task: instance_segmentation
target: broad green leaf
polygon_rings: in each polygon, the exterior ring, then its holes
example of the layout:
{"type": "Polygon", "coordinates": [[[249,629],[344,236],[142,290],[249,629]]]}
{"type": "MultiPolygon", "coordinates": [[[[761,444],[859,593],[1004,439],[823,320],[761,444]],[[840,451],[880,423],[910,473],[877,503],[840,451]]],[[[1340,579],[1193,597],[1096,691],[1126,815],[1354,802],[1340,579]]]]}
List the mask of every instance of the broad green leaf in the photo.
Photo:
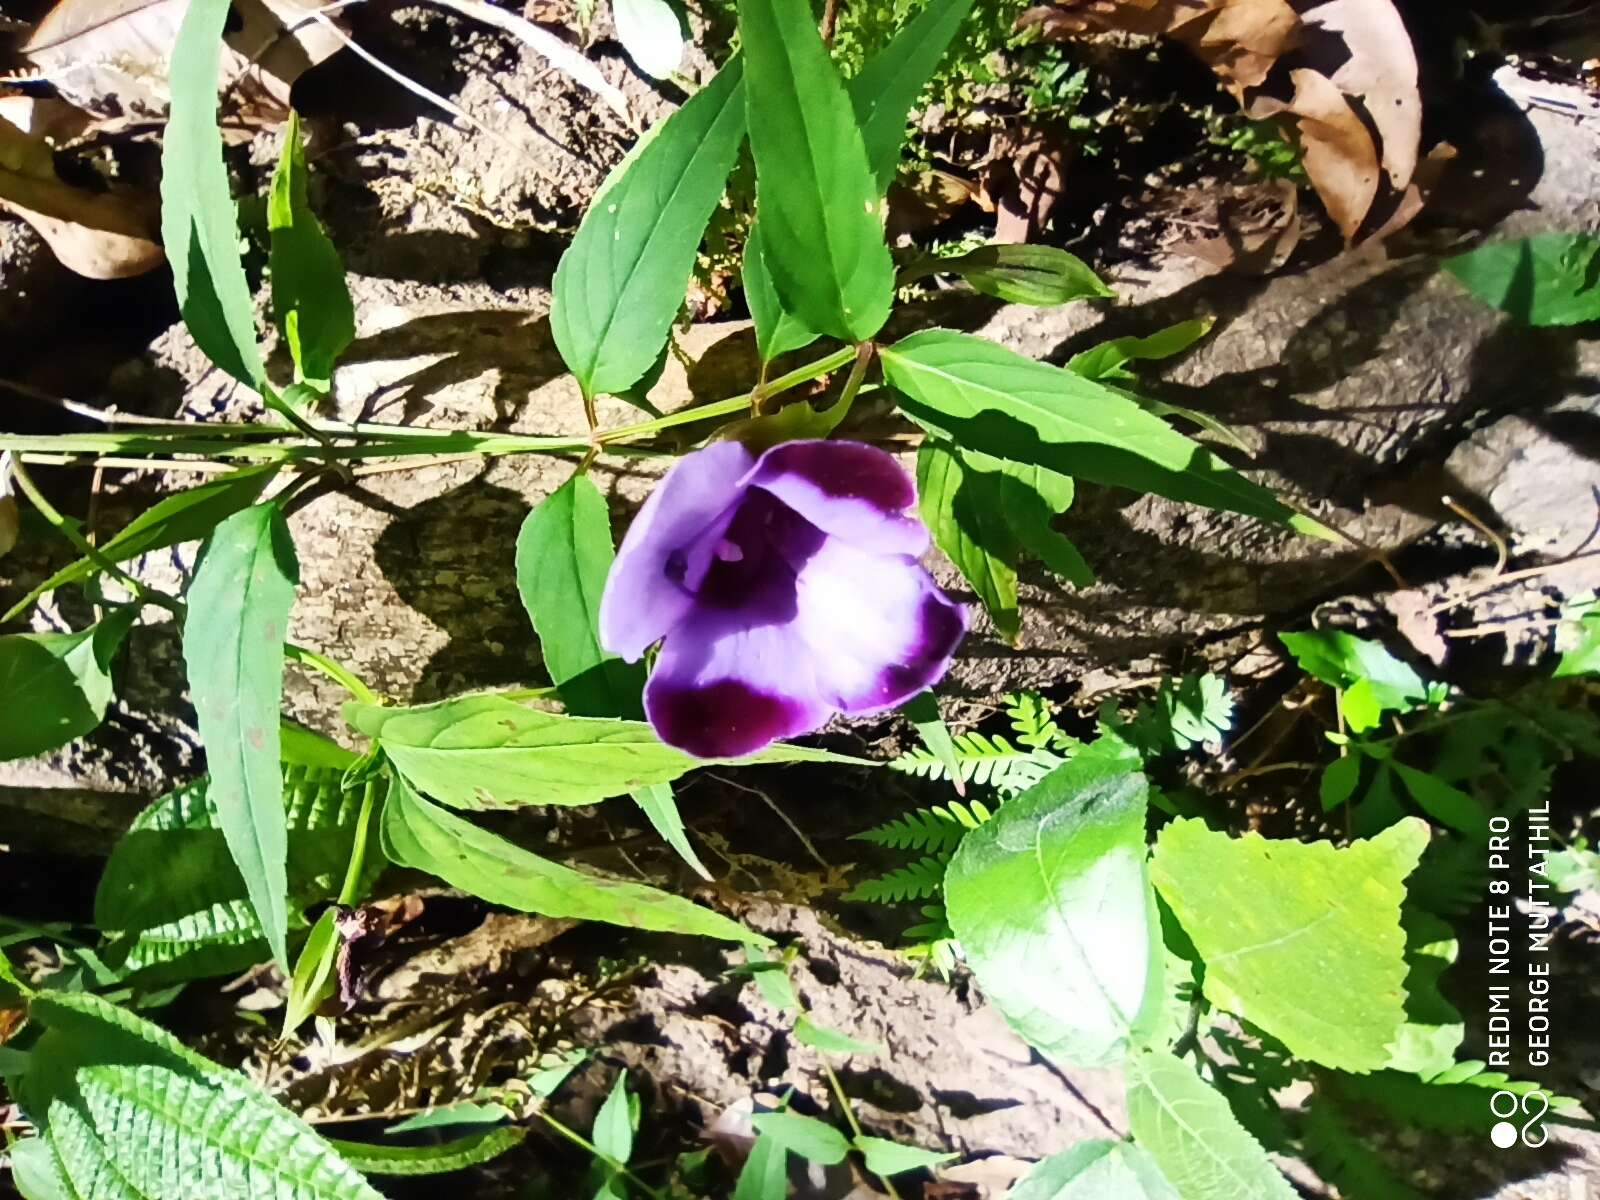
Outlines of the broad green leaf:
{"type": "Polygon", "coordinates": [[[787,1151],[781,1143],[771,1137],[760,1137],[754,1143],[737,1180],[733,1200],[786,1200],[788,1194],[787,1171],[787,1151]]]}
{"type": "Polygon", "coordinates": [[[517,540],[515,565],[519,593],[539,638],[545,665],[569,713],[579,716],[641,718],[644,664],[630,664],[604,651],[599,644],[598,613],[606,578],[615,556],[606,499],[586,475],[576,475],[535,507],[524,521],[517,540]]]}
{"type": "Polygon", "coordinates": [[[764,256],[761,221],[752,221],[747,235],[743,260],[742,283],[753,322],[758,352],[762,362],[767,363],[780,356],[810,344],[820,336],[784,308],[764,256]]]}
{"type": "Polygon", "coordinates": [[[906,134],[909,113],[972,7],[972,0],[930,0],[847,84],[878,196],[882,197],[894,179],[906,134]]]}
{"type": "Polygon", "coordinates": [[[640,70],[653,79],[665,79],[678,70],[682,61],[685,42],[681,22],[669,0],[612,0],[613,20],[618,39],[629,57],[640,70]]]}
{"type": "Polygon", "coordinates": [[[1382,644],[1337,630],[1309,630],[1279,634],[1282,642],[1307,673],[1335,687],[1350,689],[1363,682],[1367,684],[1366,696],[1382,710],[1406,711],[1427,698],[1427,687],[1414,669],[1393,656],[1382,644]]]}
{"type": "Polygon", "coordinates": [[[1584,233],[1555,233],[1490,244],[1445,261],[1444,266],[1477,298],[1527,324],[1538,326],[1569,325],[1600,319],[1600,238],[1584,233]]]}
{"type": "Polygon", "coordinates": [[[900,1144],[887,1139],[858,1134],[853,1140],[855,1147],[863,1153],[867,1170],[881,1177],[887,1177],[914,1170],[931,1168],[958,1159],[958,1154],[930,1151],[900,1144]]]}
{"type": "MultiPolygon", "coordinates": [[[[139,515],[115,535],[97,547],[102,557],[118,563],[181,543],[203,539],[222,520],[255,503],[278,470],[277,464],[245,467],[163,499],[139,515]]],[[[0,620],[7,623],[27,610],[39,597],[60,587],[94,577],[101,569],[89,558],[82,558],[56,572],[33,590],[0,620]]]]}
{"type": "Polygon", "coordinates": [[[550,328],[559,351],[586,395],[621,393],[633,386],[656,363],[680,307],[707,222],[721,197],[745,133],[741,62],[735,57],[689,101],[649,133],[637,149],[617,169],[594,200],[555,274],[550,328]]]}
{"type": "Polygon", "coordinates": [[[849,1153],[850,1141],[834,1127],[820,1120],[788,1111],[755,1114],[750,1120],[759,1135],[774,1139],[788,1150],[813,1163],[826,1166],[841,1163],[849,1153]]]}
{"type": "Polygon", "coordinates": [[[1076,1065],[1105,1065],[1121,1060],[1150,1033],[1162,1013],[1162,954],[1159,924],[1145,863],[1146,780],[1134,764],[1098,755],[1082,755],[1057,768],[962,839],[944,879],[948,921],[985,993],[1024,1039],[1055,1060],[1076,1065]]]}
{"type": "Polygon", "coordinates": [[[189,590],[182,643],[187,675],[210,774],[209,798],[275,959],[287,969],[287,838],[279,759],[279,731],[285,634],[298,580],[298,566],[291,537],[280,508],[270,502],[241,511],[219,525],[211,537],[189,590]]]}
{"type": "MultiPolygon", "coordinates": [[[[695,759],[661,742],[647,723],[574,717],[538,711],[494,695],[469,695],[431,705],[403,709],[349,703],[345,716],[360,732],[379,741],[388,758],[413,785],[445,803],[465,809],[505,808],[533,804],[585,805],[671,780],[712,760],[695,759]]],[[[747,764],[804,761],[860,763],[864,761],[797,746],[776,744],[738,761],[747,764]]]]}
{"type": "Polygon", "coordinates": [[[1182,1200],[1147,1153],[1134,1143],[1099,1140],[1079,1143],[1068,1150],[1038,1162],[1007,1194],[1007,1200],[1182,1200]]]}
{"type": "Polygon", "coordinates": [[[258,344],[250,291],[240,256],[240,238],[218,124],[218,65],[230,0],[193,0],[186,8],[170,57],[171,104],[163,141],[161,190],[162,240],[172,268],[179,309],[195,343],[219,369],[266,396],[266,376],[258,344]]]}
{"type": "Polygon", "coordinates": [[[493,903],[549,917],[598,921],[641,929],[698,935],[734,941],[764,943],[766,939],[724,916],[682,898],[644,885],[587,874],[539,857],[423,799],[402,780],[395,780],[383,816],[383,842],[390,861],[434,874],[454,886],[493,903]]]}
{"type": "Polygon", "coordinates": [[[916,334],[880,351],[887,381],[903,394],[902,407],[915,422],[967,449],[1106,485],[1120,486],[1287,524],[1311,533],[1321,529],[1212,456],[1210,452],[1127,399],[1071,372],[1031,360],[983,338],[936,328],[916,334]]]}
{"type": "Polygon", "coordinates": [[[867,340],[881,328],[893,299],[894,269],[884,237],[882,197],[870,168],[861,130],[841,78],[819,36],[810,5],[801,0],[739,0],[738,24],[748,71],[746,83],[747,122],[758,182],[757,218],[763,223],[762,257],[785,307],[810,328],[848,342],[867,340]]]}
{"type": "Polygon", "coordinates": [[[411,1177],[428,1176],[454,1172],[485,1163],[521,1145],[527,1136],[527,1130],[519,1127],[503,1127],[470,1134],[441,1144],[412,1147],[383,1146],[330,1139],[330,1144],[349,1165],[368,1175],[411,1177]]]}
{"type": "Polygon", "coordinates": [[[858,1039],[836,1030],[816,1024],[808,1015],[801,1014],[796,1020],[793,1033],[796,1041],[811,1048],[827,1053],[847,1055],[873,1055],[885,1053],[887,1048],[883,1044],[858,1039]]]}
{"type": "Polygon", "coordinates": [[[1142,337],[1130,336],[1104,342],[1076,355],[1066,363],[1066,369],[1091,380],[1132,379],[1132,373],[1124,369],[1126,363],[1135,360],[1157,360],[1171,357],[1185,350],[1208,334],[1214,324],[1215,318],[1205,317],[1179,323],[1142,337]]]}
{"type": "Polygon", "coordinates": [[[1010,302],[1036,306],[1057,306],[1079,299],[1113,297],[1113,293],[1080,258],[1054,246],[991,244],[951,257],[928,256],[900,275],[901,284],[933,274],[954,274],[966,280],[976,291],[1010,302]]]}
{"type": "Polygon", "coordinates": [[[138,606],[130,606],[114,612],[97,624],[74,634],[19,634],[0,637],[0,691],[6,716],[0,723],[0,760],[28,757],[48,751],[93,731],[101,722],[114,692],[110,672],[115,653],[138,616],[138,606]]]}
{"type": "MultiPolygon", "coordinates": [[[[95,898],[95,923],[110,941],[103,954],[109,966],[150,986],[243,970],[271,954],[244,884],[223,837],[206,778],[157,799],[137,817],[106,863],[95,898]]],[[[290,928],[304,928],[301,911],[310,904],[337,896],[357,836],[364,788],[372,789],[374,806],[380,802],[384,781],[372,778],[362,788],[344,789],[342,768],[284,766],[282,787],[288,843],[288,891],[290,928]]],[[[367,854],[362,886],[370,885],[381,865],[376,854],[367,854]]]]}
{"type": "Polygon", "coordinates": [[[330,389],[335,362],[355,337],[354,310],[339,254],[320,225],[309,203],[307,169],[297,112],[291,109],[279,161],[270,188],[267,208],[273,309],[296,367],[296,382],[303,382],[324,393],[330,389]]]}
{"type": "Polygon", "coordinates": [[[632,791],[630,795],[661,837],[697,875],[709,882],[712,877],[689,841],[683,821],[670,783],[659,783],[632,791]]]}
{"type": "Polygon", "coordinates": [[[1146,1151],[1181,1200],[1296,1200],[1297,1194],[1278,1171],[1258,1142],[1239,1124],[1223,1095],[1198,1077],[1184,1062],[1164,1051],[1149,1051],[1134,1056],[1128,1063],[1128,1123],[1137,1145],[1146,1151]]]}
{"type": "Polygon", "coordinates": [[[165,1031],[91,993],[41,993],[32,1000],[31,1015],[46,1026],[31,1069],[19,1085],[19,1099],[50,1138],[72,1187],[86,1200],[162,1200],[179,1196],[207,1200],[249,1196],[261,1200],[380,1200],[378,1194],[305,1122],[282,1107],[239,1072],[227,1070],[195,1054],[165,1031]]]}
{"type": "Polygon", "coordinates": [[[1426,823],[1410,817],[1373,838],[1341,848],[1327,842],[1270,841],[1252,833],[1235,838],[1208,829],[1200,819],[1176,820],[1161,831],[1151,863],[1152,879],[1205,963],[1204,994],[1209,1000],[1277,1037],[1295,1056],[1355,1073],[1381,1068],[1405,1016],[1405,939],[1400,920],[1405,878],[1415,867],[1429,836],[1426,823]]]}

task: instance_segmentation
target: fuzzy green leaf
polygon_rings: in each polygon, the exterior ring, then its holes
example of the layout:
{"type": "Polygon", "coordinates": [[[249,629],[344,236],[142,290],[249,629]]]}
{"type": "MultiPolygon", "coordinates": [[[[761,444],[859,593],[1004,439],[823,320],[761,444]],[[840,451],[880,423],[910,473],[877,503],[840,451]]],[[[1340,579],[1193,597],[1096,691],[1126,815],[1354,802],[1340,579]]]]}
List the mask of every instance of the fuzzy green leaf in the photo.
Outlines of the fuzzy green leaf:
{"type": "MultiPolygon", "coordinates": [[[[712,760],[695,759],[662,742],[647,723],[574,717],[539,711],[493,695],[471,695],[411,709],[347,704],[345,716],[361,733],[378,740],[389,759],[414,786],[449,805],[465,809],[509,808],[532,804],[583,805],[672,780],[712,760]]],[[[796,746],[776,744],[738,761],[747,764],[805,761],[862,764],[861,760],[796,746]]]]}
{"type": "Polygon", "coordinates": [[[254,390],[267,394],[265,371],[258,344],[251,294],[240,256],[240,238],[218,124],[218,69],[224,29],[230,9],[228,0],[193,0],[185,11],[170,57],[171,106],[163,140],[161,189],[162,239],[172,268],[179,309],[195,343],[217,367],[254,390]]]}
{"type": "Polygon", "coordinates": [[[1147,1153],[1134,1143],[1100,1140],[1079,1143],[1068,1150],[1038,1162],[1007,1194],[1007,1200],[1181,1200],[1147,1153]]]}
{"type": "Polygon", "coordinates": [[[758,181],[758,219],[763,222],[762,255],[784,305],[809,328],[849,342],[869,339],[883,326],[893,298],[894,270],[884,237],[882,199],[870,166],[862,132],[841,78],[821,40],[809,5],[802,0],[739,0],[738,28],[748,67],[746,106],[750,140],[758,181]]]}
{"type": "Polygon", "coordinates": [[[697,935],[739,942],[765,944],[767,940],[727,917],[682,898],[644,885],[589,874],[546,860],[427,801],[400,779],[394,781],[382,823],[385,852],[391,861],[433,874],[486,901],[549,917],[597,921],[641,929],[697,935]]]}
{"type": "Polygon", "coordinates": [[[576,716],[638,718],[643,716],[641,696],[645,675],[643,663],[630,664],[604,651],[599,644],[598,613],[606,578],[615,556],[606,501],[587,475],[575,476],[531,510],[518,535],[515,562],[519,593],[540,640],[545,665],[568,711],[576,716]]]}
{"type": "Polygon", "coordinates": [[[296,380],[325,393],[330,389],[335,362],[355,337],[355,314],[339,255],[311,209],[308,194],[308,176],[297,111],[291,110],[280,157],[270,188],[267,207],[273,309],[296,367],[296,380]]]}
{"type": "Polygon", "coordinates": [[[651,132],[617,169],[596,196],[555,274],[550,328],[558,349],[586,395],[623,393],[639,381],[657,361],[682,302],[707,223],[721,196],[745,133],[741,62],[735,57],[705,87],[651,132]]]}
{"type": "Polygon", "coordinates": [[[299,575],[294,546],[281,510],[274,504],[260,504],[229,517],[213,533],[190,588],[182,643],[187,675],[210,773],[209,799],[275,959],[287,970],[287,836],[280,769],[280,716],[285,635],[299,575]]]}
{"type": "Polygon", "coordinates": [[[1537,326],[1568,325],[1600,320],[1600,238],[1584,233],[1554,233],[1490,244],[1445,261],[1444,265],[1475,297],[1527,324],[1537,326]]]}
{"type": "Polygon", "coordinates": [[[381,1200],[359,1174],[301,1119],[280,1106],[243,1075],[222,1068],[192,1052],[165,1031],[92,994],[42,993],[33,999],[29,1014],[46,1027],[31,1068],[19,1085],[19,1099],[50,1138],[72,1187],[85,1200],[161,1200],[177,1196],[202,1198],[249,1197],[265,1200],[381,1200]]]}
{"type": "Polygon", "coordinates": [[[915,334],[879,352],[889,384],[903,393],[902,407],[915,422],[967,449],[1101,484],[1119,486],[1274,521],[1315,533],[1322,527],[1299,517],[1269,492],[1216,459],[1210,452],[1119,394],[1071,372],[1029,359],[981,337],[935,328],[915,334]]]}
{"type": "Polygon", "coordinates": [[[137,605],[115,611],[97,624],[74,634],[19,634],[0,637],[0,697],[4,697],[5,717],[0,723],[0,760],[24,758],[48,751],[93,731],[101,722],[114,692],[110,672],[114,656],[138,615],[137,605]]]}
{"type": "Polygon", "coordinates": [[[1030,790],[1004,804],[992,819],[964,838],[945,876],[946,907],[951,927],[986,994],[1023,1038],[1054,1059],[1078,1065],[1103,1065],[1119,1061],[1146,1036],[1160,1015],[1162,964],[1159,924],[1145,866],[1146,779],[1134,766],[1097,755],[1083,755],[1056,769],[1030,790]]]}
{"type": "Polygon", "coordinates": [[[1162,830],[1152,860],[1152,879],[1205,963],[1204,994],[1208,999],[1278,1038],[1296,1056],[1354,1073],[1381,1068],[1405,1016],[1405,938],[1399,921],[1405,878],[1416,865],[1428,838],[1427,824],[1413,817],[1371,839],[1340,848],[1325,842],[1270,841],[1252,833],[1236,838],[1210,830],[1198,819],[1177,820],[1162,830]]]}
{"type": "Polygon", "coordinates": [[[1165,1051],[1149,1051],[1134,1056],[1127,1065],[1129,1127],[1138,1145],[1146,1151],[1182,1200],[1295,1200],[1296,1193],[1276,1169],[1259,1143],[1240,1125],[1222,1094],[1200,1079],[1188,1065],[1165,1051]]]}

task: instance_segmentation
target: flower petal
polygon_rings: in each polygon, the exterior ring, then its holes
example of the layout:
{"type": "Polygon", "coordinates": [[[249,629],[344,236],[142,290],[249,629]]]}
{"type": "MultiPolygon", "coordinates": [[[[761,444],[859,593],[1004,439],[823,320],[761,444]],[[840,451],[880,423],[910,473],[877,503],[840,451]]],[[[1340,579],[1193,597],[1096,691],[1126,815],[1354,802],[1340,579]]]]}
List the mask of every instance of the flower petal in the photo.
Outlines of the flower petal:
{"type": "Polygon", "coordinates": [[[752,465],[752,454],[737,442],[723,440],[682,458],[656,487],[629,527],[607,579],[599,614],[600,643],[607,650],[632,662],[689,614],[694,601],[686,586],[694,586],[707,570],[716,543],[745,492],[744,480],[752,465]]]}
{"type": "Polygon", "coordinates": [[[701,611],[669,633],[644,691],[646,715],[662,740],[700,758],[731,758],[753,753],[775,740],[817,730],[831,718],[834,709],[818,697],[809,649],[793,623],[750,625],[729,612],[701,611]]]}
{"type": "Polygon", "coordinates": [[[837,538],[828,540],[798,572],[797,624],[809,649],[818,695],[844,713],[865,713],[899,705],[942,678],[966,629],[965,609],[946,597],[923,566],[905,556],[871,554],[837,538]]]}
{"type": "Polygon", "coordinates": [[[826,533],[876,553],[918,556],[928,548],[929,534],[920,521],[905,513],[916,504],[915,486],[907,472],[886,451],[858,442],[831,440],[806,440],[783,443],[766,451],[757,462],[748,482],[769,492],[826,533]]]}

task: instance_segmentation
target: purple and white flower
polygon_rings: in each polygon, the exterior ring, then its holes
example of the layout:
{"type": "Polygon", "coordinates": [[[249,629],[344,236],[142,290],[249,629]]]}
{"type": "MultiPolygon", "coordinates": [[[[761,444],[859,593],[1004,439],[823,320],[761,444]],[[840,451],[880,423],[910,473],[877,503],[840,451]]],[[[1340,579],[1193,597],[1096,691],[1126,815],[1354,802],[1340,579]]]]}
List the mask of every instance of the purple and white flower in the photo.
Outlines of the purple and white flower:
{"type": "Polygon", "coordinates": [[[837,713],[861,714],[898,706],[942,677],[966,628],[965,610],[945,596],[918,561],[930,537],[915,515],[913,481],[888,453],[849,441],[794,441],[775,446],[758,457],[737,441],[714,444],[681,458],[652,494],[627,532],[607,581],[599,616],[600,641],[607,650],[633,662],[658,640],[662,647],[645,691],[646,713],[661,739],[698,757],[737,757],[781,738],[816,730],[837,713]]]}

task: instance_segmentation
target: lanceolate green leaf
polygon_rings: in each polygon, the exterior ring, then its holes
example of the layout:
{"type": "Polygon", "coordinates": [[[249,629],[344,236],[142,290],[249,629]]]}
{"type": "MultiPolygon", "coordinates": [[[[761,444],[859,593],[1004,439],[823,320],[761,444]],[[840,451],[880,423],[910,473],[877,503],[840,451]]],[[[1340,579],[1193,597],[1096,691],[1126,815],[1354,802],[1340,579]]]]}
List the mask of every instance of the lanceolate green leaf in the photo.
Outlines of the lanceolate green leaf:
{"type": "Polygon", "coordinates": [[[1068,1150],[1036,1163],[1026,1176],[1007,1194],[1007,1200],[1182,1200],[1146,1152],[1133,1143],[1101,1140],[1080,1143],[1068,1150]]]}
{"type": "Polygon", "coordinates": [[[1101,484],[1120,486],[1288,524],[1314,533],[1321,529],[1212,456],[1209,451],[1118,394],[1070,372],[1026,358],[996,344],[971,335],[936,329],[919,333],[880,351],[887,381],[903,394],[903,409],[918,423],[972,450],[1101,484]]]}
{"type": "MultiPolygon", "coordinates": [[[[221,521],[255,502],[278,470],[277,464],[242,468],[163,499],[139,515],[115,535],[97,547],[102,557],[118,563],[184,542],[202,539],[221,521]]],[[[12,608],[0,621],[8,622],[27,610],[39,597],[62,586],[88,579],[99,573],[100,567],[85,557],[57,571],[12,608]]]]}
{"type": "MultiPolygon", "coordinates": [[[[217,811],[209,796],[209,781],[203,778],[157,800],[140,814],[114,849],[101,876],[95,902],[95,923],[110,940],[102,955],[109,966],[151,986],[246,969],[270,952],[245,886],[222,835],[217,811]]],[[[375,789],[374,802],[381,800],[382,780],[371,780],[357,788],[344,789],[342,768],[284,766],[283,781],[288,847],[287,886],[291,927],[304,927],[301,911],[313,902],[336,897],[352,850],[365,788],[375,789]]],[[[365,883],[370,883],[380,865],[375,854],[367,855],[365,883]]]]}
{"type": "Polygon", "coordinates": [[[879,197],[893,181],[905,138],[909,111],[936,69],[972,5],[972,0],[930,0],[860,72],[847,84],[879,197]]]}
{"type": "Polygon", "coordinates": [[[384,813],[383,834],[385,849],[392,861],[436,875],[456,887],[494,903],[550,917],[590,920],[649,930],[699,935],[731,941],[766,943],[766,939],[722,915],[677,896],[644,885],[587,874],[542,858],[425,800],[400,779],[395,781],[384,813]]]}
{"type": "Polygon", "coordinates": [[[265,1200],[381,1200],[376,1191],[301,1119],[280,1106],[239,1072],[226,1070],[190,1051],[165,1031],[92,994],[52,992],[34,996],[29,1015],[46,1027],[18,1097],[52,1143],[71,1186],[82,1200],[165,1200],[170,1197],[256,1197],[265,1200]]]}
{"type": "Polygon", "coordinates": [[[518,1127],[502,1127],[470,1134],[439,1144],[410,1147],[386,1146],[330,1139],[330,1145],[352,1166],[369,1175],[412,1177],[436,1175],[458,1171],[487,1162],[523,1144],[528,1130],[518,1127]]]}
{"type": "Polygon", "coordinates": [[[219,525],[211,538],[189,591],[183,645],[188,680],[211,778],[209,798],[274,956],[287,969],[287,837],[279,761],[279,728],[285,636],[299,571],[287,525],[277,505],[264,503],[242,511],[219,525]]]}
{"type": "Polygon", "coordinates": [[[750,140],[758,178],[758,218],[763,224],[762,254],[784,305],[810,328],[850,342],[872,338],[886,319],[893,295],[893,266],[884,240],[882,201],[850,99],[818,33],[810,6],[803,0],[739,0],[739,29],[748,67],[746,101],[750,140]]]}
{"type": "Polygon", "coordinates": [[[1411,817],[1374,838],[1341,849],[1328,842],[1267,841],[1254,833],[1235,838],[1209,830],[1201,819],[1179,819],[1162,830],[1151,862],[1152,879],[1205,963],[1204,990],[1206,998],[1278,1038],[1295,1056],[1347,1071],[1362,1072],[1382,1068],[1405,1017],[1405,936],[1400,922],[1405,878],[1416,866],[1428,838],[1426,823],[1411,817]]]}
{"type": "Polygon", "coordinates": [[[1081,259],[1055,246],[990,244],[954,257],[927,256],[900,274],[902,284],[934,274],[958,274],[980,292],[1011,302],[1039,306],[1058,306],[1081,298],[1110,298],[1114,294],[1081,259]]]}
{"type": "Polygon", "coordinates": [[[1188,1065],[1165,1051],[1151,1051],[1134,1056],[1127,1065],[1129,1126],[1137,1144],[1148,1153],[1182,1200],[1294,1200],[1297,1194],[1272,1164],[1259,1143],[1239,1124],[1222,1094],[1200,1079],[1188,1065]]]}
{"type": "Polygon", "coordinates": [[[721,196],[745,133],[741,61],[732,59],[711,82],[646,137],[597,195],[555,275],[550,327],[558,349],[586,395],[622,393],[636,383],[655,364],[680,307],[706,225],[721,196]]]}
{"type": "Polygon", "coordinates": [[[240,257],[238,225],[217,123],[219,62],[224,28],[230,9],[228,0],[195,0],[187,6],[170,59],[171,105],[163,143],[161,192],[163,244],[172,267],[179,308],[195,344],[222,370],[257,391],[265,391],[265,372],[259,349],[250,292],[240,257]]]}
{"type": "Polygon", "coordinates": [[[132,606],[116,611],[96,625],[74,634],[22,634],[0,637],[0,690],[5,716],[0,722],[0,760],[27,757],[45,752],[91,732],[100,724],[113,694],[110,670],[115,653],[137,617],[137,609],[132,606]]]}
{"type": "Polygon", "coordinates": [[[330,386],[334,364],[355,336],[354,310],[340,257],[316,218],[309,201],[307,169],[297,113],[291,110],[283,147],[269,193],[267,210],[273,307],[296,367],[296,378],[325,393],[330,386]]]}
{"type": "MultiPolygon", "coordinates": [[[[414,786],[446,804],[465,809],[505,808],[533,804],[586,804],[671,780],[708,761],[694,759],[661,742],[647,723],[572,717],[534,710],[493,695],[473,695],[410,709],[347,704],[345,717],[363,734],[377,739],[392,763],[414,786]]],[[[829,761],[861,764],[861,760],[796,746],[776,744],[739,762],[829,761]]]]}
{"type": "Polygon", "coordinates": [[[1105,1065],[1122,1059],[1149,1034],[1160,1016],[1162,959],[1159,924],[1145,866],[1146,781],[1133,764],[1086,753],[1056,769],[964,838],[947,871],[945,885],[947,917],[982,988],[1023,1038],[1054,1059],[1077,1065],[1105,1065]]]}
{"type": "Polygon", "coordinates": [[[1159,360],[1178,354],[1205,336],[1214,325],[1214,318],[1207,317],[1194,319],[1173,325],[1143,337],[1123,337],[1104,342],[1074,356],[1066,365],[1066,369],[1090,379],[1130,379],[1133,374],[1125,369],[1125,364],[1132,360],[1159,360]]]}
{"type": "Polygon", "coordinates": [[[580,716],[642,718],[643,663],[630,664],[600,649],[597,624],[600,599],[614,555],[609,515],[604,497],[586,475],[575,476],[531,511],[518,534],[515,571],[520,596],[538,635],[545,664],[569,713],[580,716]]]}
{"type": "Polygon", "coordinates": [[[713,878],[689,841],[671,784],[661,783],[633,790],[630,794],[656,831],[692,870],[708,882],[713,878]]]}
{"type": "Polygon", "coordinates": [[[765,260],[760,221],[752,221],[745,243],[742,280],[755,331],[758,352],[763,363],[769,362],[783,354],[802,348],[816,340],[819,335],[798,318],[785,309],[765,260]]]}

